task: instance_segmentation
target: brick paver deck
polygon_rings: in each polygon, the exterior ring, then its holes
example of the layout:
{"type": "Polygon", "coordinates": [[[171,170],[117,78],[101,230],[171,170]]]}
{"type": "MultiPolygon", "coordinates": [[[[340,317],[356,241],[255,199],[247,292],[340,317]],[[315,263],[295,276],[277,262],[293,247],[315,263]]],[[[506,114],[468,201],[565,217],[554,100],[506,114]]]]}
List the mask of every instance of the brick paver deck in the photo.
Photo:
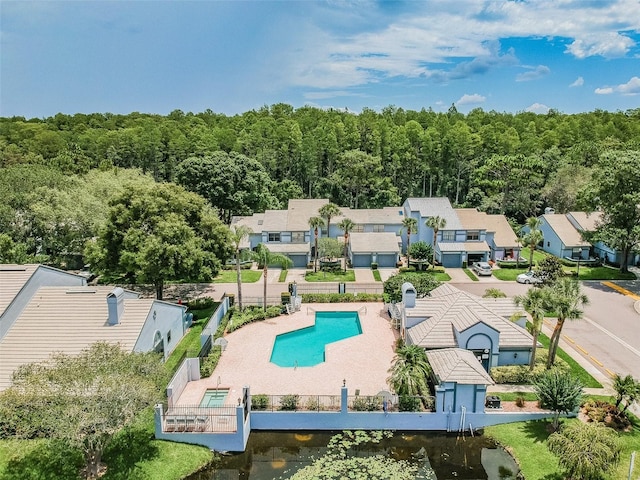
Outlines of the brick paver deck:
{"type": "Polygon", "coordinates": [[[244,385],[250,386],[252,394],[263,394],[338,395],[344,379],[351,392],[359,388],[361,395],[372,395],[389,388],[386,381],[393,357],[397,333],[391,326],[381,303],[355,303],[351,304],[303,304],[301,311],[245,326],[225,337],[229,342],[212,377],[189,383],[180,397],[178,404],[198,405],[207,388],[226,388],[230,390],[226,404],[236,404],[244,385]],[[312,367],[280,367],[269,362],[275,335],[313,325],[316,311],[359,311],[363,334],[330,344],[326,348],[326,362],[312,367]]]}

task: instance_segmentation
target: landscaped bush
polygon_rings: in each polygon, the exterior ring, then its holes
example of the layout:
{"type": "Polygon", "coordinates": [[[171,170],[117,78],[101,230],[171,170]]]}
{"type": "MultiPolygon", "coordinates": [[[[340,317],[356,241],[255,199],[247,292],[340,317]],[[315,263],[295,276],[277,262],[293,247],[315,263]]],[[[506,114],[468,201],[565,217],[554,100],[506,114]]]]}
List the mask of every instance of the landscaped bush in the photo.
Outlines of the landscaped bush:
{"type": "Polygon", "coordinates": [[[200,372],[201,378],[209,377],[213,373],[218,363],[222,353],[222,350],[220,346],[213,346],[208,356],[200,360],[200,372]]]}
{"type": "Polygon", "coordinates": [[[305,293],[301,295],[304,303],[342,303],[365,302],[378,302],[383,300],[383,294],[365,293],[357,293],[356,295],[348,293],[341,294],[339,293],[331,293],[327,294],[319,293],[305,293]]]}
{"type": "Polygon", "coordinates": [[[305,405],[306,410],[311,411],[320,411],[325,410],[325,407],[319,401],[317,396],[311,396],[307,401],[305,405]]]}
{"type": "Polygon", "coordinates": [[[283,396],[280,400],[280,405],[279,409],[283,411],[295,411],[298,407],[299,395],[295,394],[289,394],[283,396]]]}
{"type": "Polygon", "coordinates": [[[401,273],[412,272],[416,272],[416,267],[412,266],[406,267],[403,266],[398,269],[398,272],[401,273]]]}
{"type": "Polygon", "coordinates": [[[267,318],[273,318],[279,316],[282,312],[282,308],[279,306],[269,306],[266,311],[259,307],[254,307],[248,308],[242,312],[239,312],[235,310],[233,315],[229,321],[229,325],[227,331],[230,333],[247,324],[257,321],[261,321],[267,318]]]}
{"type": "Polygon", "coordinates": [[[235,311],[235,307],[231,307],[223,317],[220,322],[214,334],[214,340],[223,336],[229,321],[229,320],[235,311]]]}
{"type": "Polygon", "coordinates": [[[251,395],[251,406],[252,410],[266,410],[269,406],[269,399],[268,395],[264,394],[251,395]]]}
{"type": "Polygon", "coordinates": [[[204,297],[191,300],[185,305],[191,310],[202,310],[206,309],[211,308],[216,305],[217,302],[211,297],[204,297]]]}
{"type": "Polygon", "coordinates": [[[378,263],[374,262],[372,263],[371,264],[371,269],[374,270],[378,269],[378,263]]]}
{"type": "Polygon", "coordinates": [[[400,412],[415,412],[420,410],[420,406],[421,402],[419,397],[402,395],[399,398],[398,408],[400,412]]]}
{"type": "MultiPolygon", "coordinates": [[[[546,370],[546,366],[547,352],[538,350],[536,357],[536,363],[533,371],[530,371],[528,365],[515,365],[494,367],[490,369],[490,375],[497,384],[531,384],[535,378],[546,370]]],[[[552,368],[557,370],[562,373],[568,373],[572,370],[565,361],[556,356],[556,365],[552,368]]]]}
{"type": "Polygon", "coordinates": [[[583,405],[583,411],[591,422],[602,423],[617,430],[626,430],[631,424],[627,416],[612,404],[604,401],[589,399],[583,405]]]}
{"type": "Polygon", "coordinates": [[[521,268],[528,268],[530,262],[526,261],[518,261],[520,262],[513,261],[509,261],[499,260],[498,259],[497,264],[500,268],[510,269],[521,268]]]}
{"type": "Polygon", "coordinates": [[[352,410],[357,411],[379,411],[381,408],[381,398],[376,396],[356,396],[351,405],[352,410]]]}

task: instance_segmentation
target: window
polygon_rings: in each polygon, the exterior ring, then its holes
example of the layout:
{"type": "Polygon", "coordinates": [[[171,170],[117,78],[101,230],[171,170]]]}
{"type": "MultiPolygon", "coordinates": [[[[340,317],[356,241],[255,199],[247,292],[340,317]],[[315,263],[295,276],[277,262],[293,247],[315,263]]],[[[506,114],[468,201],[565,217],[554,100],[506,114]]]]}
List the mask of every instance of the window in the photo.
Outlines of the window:
{"type": "Polygon", "coordinates": [[[281,236],[280,232],[276,232],[278,233],[269,233],[268,236],[268,241],[271,242],[280,242],[281,238],[281,236]]]}
{"type": "Polygon", "coordinates": [[[373,225],[373,232],[384,232],[384,225],[373,225]]]}
{"type": "Polygon", "coordinates": [[[292,243],[304,243],[305,241],[305,232],[292,232],[292,243]]]}
{"type": "Polygon", "coordinates": [[[469,241],[478,241],[480,236],[479,233],[479,231],[468,231],[466,235],[466,240],[469,241]]]}
{"type": "Polygon", "coordinates": [[[352,229],[352,232],[360,233],[364,232],[364,225],[360,224],[356,224],[352,229]]]}
{"type": "Polygon", "coordinates": [[[451,241],[455,241],[455,231],[442,231],[442,241],[446,241],[444,242],[451,241]]]}
{"type": "Polygon", "coordinates": [[[167,340],[168,345],[171,341],[171,331],[170,329],[167,333],[166,337],[167,339],[167,340]]]}
{"type": "Polygon", "coordinates": [[[582,249],[578,247],[572,249],[572,258],[574,259],[578,259],[582,257],[582,249]]]}

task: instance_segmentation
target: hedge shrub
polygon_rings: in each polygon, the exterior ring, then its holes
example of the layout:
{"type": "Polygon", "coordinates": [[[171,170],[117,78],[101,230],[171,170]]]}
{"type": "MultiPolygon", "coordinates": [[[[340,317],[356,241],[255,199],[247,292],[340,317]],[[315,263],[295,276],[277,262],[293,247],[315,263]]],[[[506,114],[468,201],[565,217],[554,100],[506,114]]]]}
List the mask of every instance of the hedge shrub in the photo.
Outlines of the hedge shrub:
{"type": "MultiPolygon", "coordinates": [[[[529,365],[515,365],[494,367],[490,369],[490,375],[497,384],[531,384],[535,378],[546,370],[547,351],[537,351],[536,358],[536,363],[533,371],[529,371],[529,365]]],[[[556,365],[552,368],[557,370],[562,373],[569,373],[572,369],[565,361],[556,356],[556,365]]]]}
{"type": "Polygon", "coordinates": [[[383,294],[365,293],[359,293],[355,294],[345,293],[344,294],[338,293],[331,293],[327,294],[321,293],[304,293],[301,295],[304,303],[343,303],[366,302],[378,302],[383,300],[383,294]]]}
{"type": "Polygon", "coordinates": [[[282,306],[269,306],[266,311],[259,307],[252,307],[245,310],[241,313],[234,309],[233,315],[229,321],[229,325],[227,331],[230,333],[247,324],[257,321],[261,321],[267,318],[273,318],[279,316],[282,312],[282,306]]]}

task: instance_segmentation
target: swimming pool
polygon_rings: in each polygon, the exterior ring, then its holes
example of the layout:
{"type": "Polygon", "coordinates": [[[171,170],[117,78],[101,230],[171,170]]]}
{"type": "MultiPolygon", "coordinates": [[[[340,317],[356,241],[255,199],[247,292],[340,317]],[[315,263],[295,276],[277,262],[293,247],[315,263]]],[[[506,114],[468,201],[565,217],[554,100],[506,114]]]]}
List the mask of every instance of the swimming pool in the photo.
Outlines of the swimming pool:
{"type": "Polygon", "coordinates": [[[200,403],[200,407],[216,407],[224,405],[229,389],[207,389],[200,403]]]}
{"type": "Polygon", "coordinates": [[[296,367],[312,366],[325,362],[325,345],[362,334],[362,330],[359,317],[357,312],[316,312],[315,325],[276,336],[273,347],[270,362],[282,367],[296,367]]]}

